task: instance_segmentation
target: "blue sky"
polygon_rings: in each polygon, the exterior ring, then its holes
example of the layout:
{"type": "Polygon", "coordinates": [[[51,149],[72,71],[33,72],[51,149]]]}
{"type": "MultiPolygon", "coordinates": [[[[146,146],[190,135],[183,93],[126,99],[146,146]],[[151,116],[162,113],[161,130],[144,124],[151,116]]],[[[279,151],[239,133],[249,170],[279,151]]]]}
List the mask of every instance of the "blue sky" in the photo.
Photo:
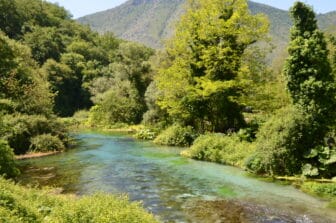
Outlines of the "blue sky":
{"type": "MultiPolygon", "coordinates": [[[[77,18],[85,15],[115,7],[126,1],[127,0],[47,0],[53,2],[58,2],[62,6],[63,6],[67,9],[73,14],[74,18],[77,18]]],[[[301,0],[304,2],[313,6],[314,10],[319,13],[323,13],[336,10],[336,0],[301,0]]],[[[296,0],[253,0],[253,1],[262,3],[270,5],[279,8],[287,10],[296,0]]]]}

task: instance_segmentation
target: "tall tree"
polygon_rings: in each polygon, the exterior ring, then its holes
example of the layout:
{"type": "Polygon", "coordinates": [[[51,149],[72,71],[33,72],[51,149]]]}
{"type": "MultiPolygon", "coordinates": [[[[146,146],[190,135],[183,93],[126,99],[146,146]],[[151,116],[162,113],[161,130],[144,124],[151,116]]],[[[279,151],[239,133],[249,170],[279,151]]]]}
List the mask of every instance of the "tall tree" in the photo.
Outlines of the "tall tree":
{"type": "Polygon", "coordinates": [[[317,139],[322,139],[330,124],[335,121],[336,99],[335,82],[331,67],[329,62],[327,44],[323,34],[318,28],[314,12],[310,7],[301,2],[296,2],[290,11],[294,24],[291,30],[290,43],[288,51],[289,56],[285,64],[284,72],[287,79],[287,86],[294,103],[300,107],[311,119],[312,127],[312,131],[317,139]]]}
{"type": "Polygon", "coordinates": [[[177,25],[175,35],[167,46],[168,55],[173,61],[170,67],[161,70],[156,80],[159,89],[164,93],[159,102],[160,107],[167,110],[174,119],[202,130],[219,131],[223,132],[231,128],[239,128],[244,122],[241,112],[241,107],[237,100],[241,92],[241,84],[238,78],[242,72],[242,57],[247,47],[254,43],[265,35],[268,29],[268,23],[263,16],[250,14],[246,0],[188,0],[188,10],[177,25]]]}
{"type": "Polygon", "coordinates": [[[21,35],[21,29],[24,22],[17,8],[16,2],[12,0],[0,0],[0,29],[7,35],[11,38],[15,38],[21,35]]]}

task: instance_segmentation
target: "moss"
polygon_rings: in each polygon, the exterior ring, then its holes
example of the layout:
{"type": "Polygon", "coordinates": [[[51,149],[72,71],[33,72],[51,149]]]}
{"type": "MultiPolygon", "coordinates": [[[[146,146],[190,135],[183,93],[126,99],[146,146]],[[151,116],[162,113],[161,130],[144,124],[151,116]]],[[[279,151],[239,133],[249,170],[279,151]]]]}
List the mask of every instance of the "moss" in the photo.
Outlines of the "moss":
{"type": "Polygon", "coordinates": [[[143,156],[148,158],[159,159],[169,158],[173,156],[172,154],[164,153],[146,152],[148,153],[144,153],[143,156]]]}
{"type": "Polygon", "coordinates": [[[223,196],[227,198],[228,197],[235,197],[237,195],[232,188],[224,186],[222,187],[220,187],[217,191],[220,196],[223,196]]]}
{"type": "Polygon", "coordinates": [[[189,164],[189,160],[185,158],[181,158],[171,161],[172,164],[178,166],[185,165],[189,164]]]}

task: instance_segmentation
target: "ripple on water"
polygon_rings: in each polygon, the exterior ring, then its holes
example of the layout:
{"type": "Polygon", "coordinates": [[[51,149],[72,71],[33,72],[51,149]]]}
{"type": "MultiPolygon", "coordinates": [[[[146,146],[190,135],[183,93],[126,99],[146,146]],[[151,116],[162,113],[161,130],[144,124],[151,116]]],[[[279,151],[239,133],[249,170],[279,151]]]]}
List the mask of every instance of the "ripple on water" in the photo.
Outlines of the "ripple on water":
{"type": "Polygon", "coordinates": [[[279,185],[268,182],[264,182],[248,176],[241,169],[209,163],[191,160],[178,156],[180,148],[159,147],[147,142],[139,142],[124,136],[103,135],[99,134],[78,134],[81,142],[78,148],[56,156],[20,162],[24,170],[22,177],[27,184],[36,181],[44,185],[50,185],[64,188],[64,192],[68,192],[80,194],[89,194],[98,191],[103,191],[116,194],[128,194],[131,200],[142,201],[145,208],[157,215],[165,222],[233,222],[246,222],[275,223],[291,222],[308,223],[314,222],[331,223],[336,219],[336,213],[323,207],[326,203],[303,193],[290,186],[279,185]]]}

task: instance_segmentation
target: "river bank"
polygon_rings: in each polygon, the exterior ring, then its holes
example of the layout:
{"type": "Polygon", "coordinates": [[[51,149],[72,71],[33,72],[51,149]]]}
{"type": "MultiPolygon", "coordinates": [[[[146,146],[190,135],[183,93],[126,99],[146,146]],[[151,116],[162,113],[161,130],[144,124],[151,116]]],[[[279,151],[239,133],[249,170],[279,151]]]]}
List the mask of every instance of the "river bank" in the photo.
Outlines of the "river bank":
{"type": "MultiPolygon", "coordinates": [[[[128,194],[132,201],[142,201],[145,208],[149,211],[159,216],[165,221],[184,221],[191,216],[199,216],[203,211],[196,208],[198,202],[219,200],[220,201],[207,203],[207,212],[211,212],[212,219],[216,214],[216,206],[220,207],[225,204],[225,200],[232,200],[236,207],[243,206],[243,212],[249,211],[248,216],[256,216],[267,220],[269,216],[275,216],[281,219],[300,219],[304,214],[314,219],[324,219],[312,222],[329,222],[335,212],[325,207],[329,204],[324,200],[310,196],[299,191],[292,186],[263,181],[252,176],[238,168],[184,158],[179,155],[183,148],[157,146],[147,141],[141,141],[119,134],[80,133],[74,136],[80,141],[79,147],[62,154],[39,159],[25,160],[20,161],[23,171],[20,182],[29,184],[33,182],[43,186],[54,186],[64,188],[64,193],[70,193],[80,195],[90,194],[100,191],[115,194],[128,194]],[[250,211],[249,207],[256,207],[250,211]],[[268,211],[271,207],[272,212],[268,211]]],[[[234,213],[242,213],[238,211],[234,213]]]]}
{"type": "MultiPolygon", "coordinates": [[[[336,184],[335,179],[310,179],[305,177],[299,176],[275,176],[271,177],[267,176],[263,176],[251,174],[256,178],[265,181],[277,183],[290,185],[294,187],[299,189],[305,193],[312,195],[321,199],[327,200],[330,202],[328,206],[336,208],[336,184]]],[[[86,122],[82,120],[72,120],[71,122],[76,124],[73,129],[77,128],[77,132],[97,132],[107,134],[125,134],[131,137],[142,140],[152,142],[158,142],[154,140],[159,133],[157,129],[154,130],[142,125],[118,125],[109,127],[95,127],[84,125],[79,125],[77,124],[86,122]]],[[[231,165],[239,168],[245,171],[244,165],[244,161],[239,158],[237,162],[241,165],[231,165]]],[[[172,137],[173,139],[168,139],[167,141],[175,142],[179,140],[173,138],[178,137],[182,134],[176,134],[178,135],[167,136],[166,138],[172,137]]],[[[186,150],[182,150],[181,153],[183,157],[186,150]]],[[[230,162],[225,162],[225,165],[230,165],[230,162]]],[[[235,157],[235,155],[228,154],[230,156],[235,157]]],[[[218,136],[214,137],[218,139],[218,136]]],[[[242,146],[241,150],[244,150],[242,146]]],[[[241,157],[239,153],[238,157],[241,157]]],[[[187,158],[191,158],[188,155],[187,158]]],[[[205,161],[211,161],[210,159],[205,161]]]]}
{"type": "Polygon", "coordinates": [[[38,158],[49,156],[55,155],[63,152],[59,151],[53,151],[51,152],[44,152],[30,153],[22,155],[17,155],[15,156],[15,160],[22,160],[38,158]]]}

